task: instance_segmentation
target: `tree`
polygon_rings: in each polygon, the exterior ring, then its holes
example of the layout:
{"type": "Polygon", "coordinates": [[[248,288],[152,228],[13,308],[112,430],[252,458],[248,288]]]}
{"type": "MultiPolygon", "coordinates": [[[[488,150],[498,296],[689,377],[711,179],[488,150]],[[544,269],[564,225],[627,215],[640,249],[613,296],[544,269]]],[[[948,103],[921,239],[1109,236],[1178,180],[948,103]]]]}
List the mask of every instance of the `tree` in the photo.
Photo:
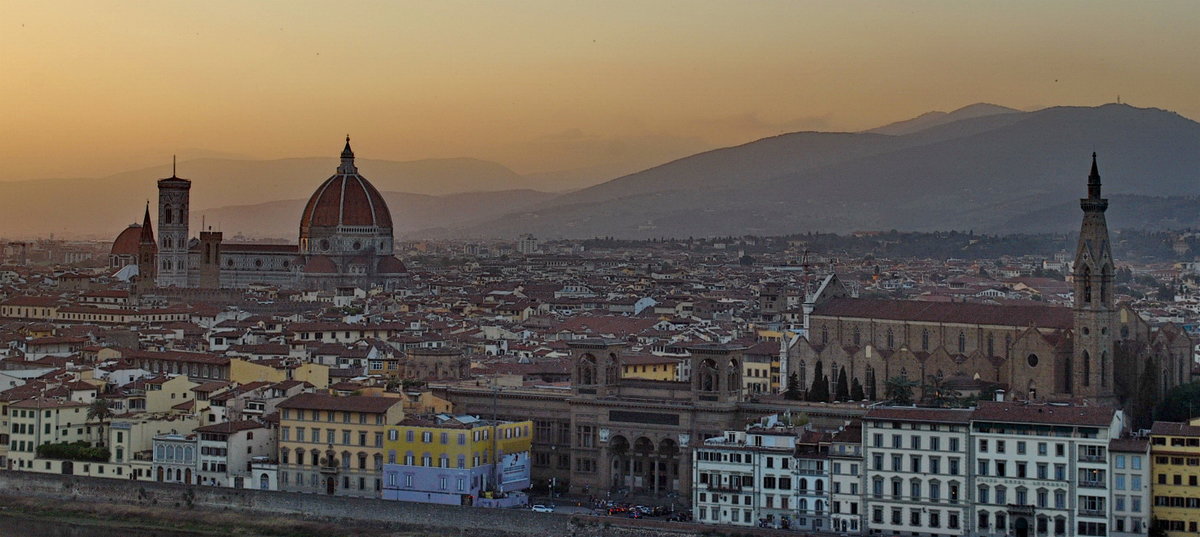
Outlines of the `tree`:
{"type": "Polygon", "coordinates": [[[1177,386],[1168,391],[1156,408],[1153,416],[1156,421],[1187,422],[1194,416],[1200,413],[1200,382],[1194,382],[1177,386]]]}
{"type": "Polygon", "coordinates": [[[1152,426],[1154,419],[1153,411],[1159,396],[1158,389],[1158,376],[1153,361],[1147,361],[1134,396],[1134,403],[1132,411],[1132,417],[1136,428],[1148,428],[1152,426]]]}
{"type": "Polygon", "coordinates": [[[886,381],[885,394],[886,398],[896,405],[911,405],[913,402],[913,388],[918,385],[916,382],[900,376],[890,378],[886,381]]]}
{"type": "Polygon", "coordinates": [[[850,392],[848,383],[846,370],[844,366],[840,370],[837,380],[835,396],[835,401],[844,401],[848,399],[850,395],[850,392]]]}
{"type": "Polygon", "coordinates": [[[924,399],[935,406],[942,407],[946,407],[961,397],[961,393],[947,386],[944,378],[939,376],[929,375],[927,384],[922,387],[924,399]]]}
{"type": "Polygon", "coordinates": [[[794,372],[788,376],[788,384],[784,394],[785,399],[792,400],[803,400],[803,389],[800,385],[798,375],[794,372]]]}
{"type": "Polygon", "coordinates": [[[829,398],[828,382],[827,378],[823,373],[823,365],[821,361],[817,361],[814,370],[813,382],[808,393],[807,400],[813,402],[828,402],[829,398]]]}
{"type": "Polygon", "coordinates": [[[114,413],[110,407],[107,399],[97,397],[88,405],[86,417],[88,421],[98,421],[100,425],[99,429],[100,437],[100,441],[98,444],[102,446],[107,444],[106,440],[105,429],[106,423],[114,417],[114,413]]]}
{"type": "Polygon", "coordinates": [[[857,377],[854,377],[851,384],[850,396],[850,400],[855,401],[861,401],[866,399],[865,393],[861,384],[857,377]]]}

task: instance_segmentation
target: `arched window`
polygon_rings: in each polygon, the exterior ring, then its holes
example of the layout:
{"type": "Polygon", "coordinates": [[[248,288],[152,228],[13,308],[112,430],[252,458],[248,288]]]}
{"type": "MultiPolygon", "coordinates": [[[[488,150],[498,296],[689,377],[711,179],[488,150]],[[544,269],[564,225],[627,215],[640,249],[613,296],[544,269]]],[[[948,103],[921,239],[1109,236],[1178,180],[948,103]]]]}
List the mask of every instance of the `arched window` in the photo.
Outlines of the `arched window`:
{"type": "Polygon", "coordinates": [[[799,363],[799,369],[797,375],[797,379],[799,384],[798,388],[801,389],[808,385],[807,382],[807,369],[805,361],[801,360],[799,363]]]}
{"type": "Polygon", "coordinates": [[[1107,372],[1108,363],[1107,355],[1107,351],[1102,351],[1099,365],[1100,369],[1099,373],[1100,377],[1100,383],[1101,387],[1107,387],[1108,383],[1107,372]]]}
{"type": "Polygon", "coordinates": [[[1107,288],[1111,281],[1110,267],[1106,265],[1101,270],[1100,293],[1100,303],[1107,303],[1107,288]]]}
{"type": "Polygon", "coordinates": [[[166,206],[164,209],[164,223],[172,223],[173,217],[173,212],[171,206],[166,206]]]}
{"type": "Polygon", "coordinates": [[[994,343],[994,334],[989,333],[986,338],[987,352],[988,357],[995,356],[994,343]]]}
{"type": "Polygon", "coordinates": [[[1082,361],[1083,375],[1083,386],[1090,386],[1090,372],[1091,374],[1090,356],[1087,350],[1084,350],[1081,356],[1082,361]]]}
{"type": "Polygon", "coordinates": [[[958,336],[958,353],[965,353],[966,341],[965,333],[961,330],[958,336]]]}
{"type": "Polygon", "coordinates": [[[1086,303],[1091,303],[1092,299],[1092,289],[1091,272],[1090,267],[1084,267],[1082,274],[1084,286],[1083,291],[1083,301],[1086,303]]]}
{"type": "Polygon", "coordinates": [[[821,344],[823,345],[828,344],[828,339],[829,335],[827,326],[823,325],[821,332],[821,344]]]}
{"type": "Polygon", "coordinates": [[[852,336],[853,345],[858,346],[861,344],[861,334],[860,327],[854,325],[852,336]]]}
{"type": "Polygon", "coordinates": [[[886,332],[886,348],[890,349],[894,349],[894,334],[892,328],[888,328],[886,332]]]}
{"type": "Polygon", "coordinates": [[[929,341],[930,335],[928,329],[922,329],[922,351],[929,351],[929,341]]]}

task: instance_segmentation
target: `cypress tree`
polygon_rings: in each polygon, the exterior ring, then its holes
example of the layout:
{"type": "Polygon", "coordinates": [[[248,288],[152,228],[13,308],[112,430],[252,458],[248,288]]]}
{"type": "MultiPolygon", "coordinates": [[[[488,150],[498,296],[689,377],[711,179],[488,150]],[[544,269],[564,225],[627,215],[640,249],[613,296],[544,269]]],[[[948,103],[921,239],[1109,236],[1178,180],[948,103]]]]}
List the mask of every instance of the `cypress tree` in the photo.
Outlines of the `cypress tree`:
{"type": "Polygon", "coordinates": [[[863,401],[866,397],[863,388],[857,377],[852,380],[851,387],[850,396],[850,400],[855,401],[863,401]]]}
{"type": "Polygon", "coordinates": [[[843,366],[840,370],[837,380],[835,396],[835,401],[845,401],[849,397],[850,393],[845,366],[843,366]]]}

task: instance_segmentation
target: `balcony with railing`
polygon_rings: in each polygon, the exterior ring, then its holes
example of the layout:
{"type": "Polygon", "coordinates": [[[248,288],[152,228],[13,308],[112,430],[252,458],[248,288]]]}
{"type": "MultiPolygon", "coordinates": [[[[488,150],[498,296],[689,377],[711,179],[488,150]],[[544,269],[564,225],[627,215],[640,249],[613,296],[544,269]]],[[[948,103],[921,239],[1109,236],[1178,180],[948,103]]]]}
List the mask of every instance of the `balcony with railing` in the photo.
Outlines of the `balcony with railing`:
{"type": "Polygon", "coordinates": [[[710,483],[706,486],[708,491],[715,492],[741,492],[743,488],[741,484],[714,484],[710,483]]]}
{"type": "Polygon", "coordinates": [[[1080,480],[1078,483],[1078,487],[1085,488],[1099,488],[1101,489],[1106,488],[1106,482],[1099,480],[1080,480]]]}

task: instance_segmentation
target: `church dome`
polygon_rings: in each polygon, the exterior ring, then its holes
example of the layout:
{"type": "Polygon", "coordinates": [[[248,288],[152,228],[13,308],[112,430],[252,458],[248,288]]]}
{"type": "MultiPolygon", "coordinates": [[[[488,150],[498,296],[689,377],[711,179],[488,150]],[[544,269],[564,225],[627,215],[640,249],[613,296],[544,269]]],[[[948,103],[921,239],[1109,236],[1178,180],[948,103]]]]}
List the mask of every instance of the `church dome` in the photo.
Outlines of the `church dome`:
{"type": "Polygon", "coordinates": [[[337,172],[318,187],[305,206],[300,223],[300,239],[314,237],[314,228],[354,228],[360,232],[384,231],[387,235],[391,235],[392,222],[389,210],[381,194],[370,182],[359,174],[354,164],[354,158],[348,138],[341,157],[342,163],[337,172]]]}
{"type": "Polygon", "coordinates": [[[120,233],[115,240],[110,251],[110,255],[117,256],[130,256],[137,257],[139,250],[140,237],[142,232],[142,225],[136,224],[132,224],[120,233]]]}

